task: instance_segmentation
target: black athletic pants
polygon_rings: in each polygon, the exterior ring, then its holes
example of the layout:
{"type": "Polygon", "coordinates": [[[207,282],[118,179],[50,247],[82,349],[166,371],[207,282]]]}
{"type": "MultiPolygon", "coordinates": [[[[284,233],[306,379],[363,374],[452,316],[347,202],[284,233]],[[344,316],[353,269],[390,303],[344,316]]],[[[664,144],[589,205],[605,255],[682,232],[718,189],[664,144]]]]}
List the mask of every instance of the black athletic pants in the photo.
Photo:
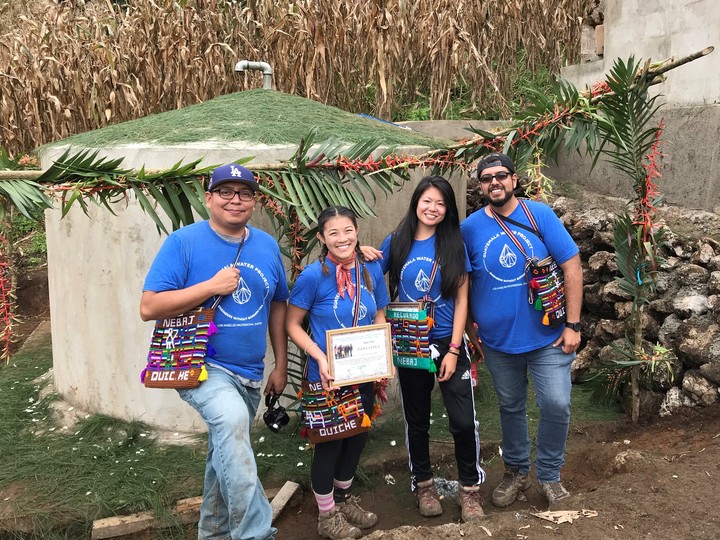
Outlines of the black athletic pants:
{"type": "MultiPolygon", "coordinates": [[[[449,420],[449,429],[454,438],[455,454],[458,470],[458,480],[462,486],[471,486],[481,483],[484,479],[484,473],[480,465],[480,442],[475,411],[469,360],[464,345],[460,351],[455,372],[449,380],[439,384],[449,420]]],[[[413,478],[413,487],[418,483],[432,478],[429,447],[429,437],[431,402],[431,395],[437,374],[424,370],[399,367],[398,371],[406,429],[406,444],[408,449],[410,470],[413,478]]],[[[448,349],[450,337],[433,341],[441,354],[435,361],[439,373],[441,361],[448,349]]]]}

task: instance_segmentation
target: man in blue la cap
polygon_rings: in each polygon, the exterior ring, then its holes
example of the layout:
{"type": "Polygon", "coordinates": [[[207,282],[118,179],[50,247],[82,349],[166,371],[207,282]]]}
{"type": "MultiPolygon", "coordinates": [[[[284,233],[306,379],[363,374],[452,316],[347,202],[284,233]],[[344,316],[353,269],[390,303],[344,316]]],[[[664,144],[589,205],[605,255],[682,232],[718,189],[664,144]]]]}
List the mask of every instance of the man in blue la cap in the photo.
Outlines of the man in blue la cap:
{"type": "Polygon", "coordinates": [[[216,297],[221,296],[214,319],[219,331],[210,338],[206,363],[208,378],[196,388],[178,390],[179,395],[201,415],[208,427],[208,444],[203,499],[198,526],[198,539],[266,540],[275,538],[276,530],[271,526],[272,511],[259,480],[250,438],[250,428],[259,404],[268,331],[276,362],[265,389],[265,394],[281,394],[287,383],[287,338],[283,327],[289,293],[278,244],[269,234],[247,224],[254,211],[258,184],[252,171],[233,163],[214,169],[205,197],[210,219],[178,229],[167,238],[153,262],[145,280],[140,306],[141,317],[144,321],[173,317],[198,306],[210,306],[216,297]],[[239,261],[233,265],[239,250],[239,261]]]}
{"type": "Polygon", "coordinates": [[[539,489],[553,509],[570,496],[560,480],[560,470],[563,464],[570,416],[571,366],[581,339],[582,268],[577,246],[561,222],[550,207],[537,201],[521,201],[514,195],[519,181],[513,161],[505,154],[493,153],[480,160],[477,171],[480,188],[488,204],[468,217],[460,226],[471,263],[470,311],[477,326],[477,337],[469,324],[470,336],[476,346],[481,348],[498,397],[502,431],[502,456],[505,466],[504,479],[493,492],[492,499],[496,506],[504,507],[513,503],[522,491],[530,487],[530,448],[526,410],[529,371],[534,384],[540,413],[536,443],[536,473],[539,489]],[[553,325],[528,300],[527,257],[540,262],[550,255],[563,271],[566,322],[553,325]]]}

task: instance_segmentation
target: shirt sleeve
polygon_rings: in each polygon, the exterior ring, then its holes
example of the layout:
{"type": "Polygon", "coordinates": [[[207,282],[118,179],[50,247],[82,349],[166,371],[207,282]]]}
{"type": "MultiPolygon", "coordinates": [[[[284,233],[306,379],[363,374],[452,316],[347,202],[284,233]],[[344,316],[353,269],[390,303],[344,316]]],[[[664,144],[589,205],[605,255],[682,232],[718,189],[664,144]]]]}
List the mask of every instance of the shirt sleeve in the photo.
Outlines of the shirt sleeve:
{"type": "Polygon", "coordinates": [[[285,270],[279,249],[276,247],[275,256],[275,262],[277,274],[277,286],[275,290],[275,294],[273,296],[273,301],[286,301],[289,297],[289,292],[285,270]]]}
{"type": "Polygon", "coordinates": [[[539,214],[538,226],[543,236],[545,246],[557,264],[562,264],[579,252],[579,250],[573,239],[561,221],[550,207],[546,205],[538,204],[532,206],[533,217],[539,214]]]}
{"type": "Polygon", "coordinates": [[[165,241],[161,247],[152,263],[145,280],[142,291],[162,292],[174,290],[179,290],[185,288],[188,275],[188,266],[186,258],[183,252],[182,244],[177,235],[171,234],[165,241]]]}
{"type": "Polygon", "coordinates": [[[388,271],[389,260],[390,254],[390,244],[392,235],[388,235],[381,244],[380,249],[383,255],[383,259],[379,261],[383,274],[386,274],[388,271]]]}
{"type": "Polygon", "coordinates": [[[382,268],[380,264],[375,264],[373,274],[373,287],[376,305],[378,310],[385,308],[390,303],[390,299],[388,291],[382,271],[382,268]]]}
{"type": "Polygon", "coordinates": [[[464,248],[465,264],[466,272],[470,273],[472,271],[472,267],[469,256],[468,251],[466,246],[464,244],[464,248]]]}
{"type": "Polygon", "coordinates": [[[289,303],[302,309],[309,311],[314,303],[317,293],[319,281],[317,276],[312,266],[307,266],[300,274],[297,278],[290,294],[289,303]]]}

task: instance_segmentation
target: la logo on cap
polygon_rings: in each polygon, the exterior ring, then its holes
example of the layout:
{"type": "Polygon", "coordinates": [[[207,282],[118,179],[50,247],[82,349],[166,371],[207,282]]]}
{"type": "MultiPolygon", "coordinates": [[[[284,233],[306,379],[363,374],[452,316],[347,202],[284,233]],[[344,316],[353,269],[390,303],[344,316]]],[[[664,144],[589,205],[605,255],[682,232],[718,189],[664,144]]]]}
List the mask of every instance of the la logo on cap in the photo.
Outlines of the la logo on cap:
{"type": "Polygon", "coordinates": [[[234,166],[231,166],[231,176],[235,177],[239,177],[242,178],[242,173],[239,169],[234,166]]]}

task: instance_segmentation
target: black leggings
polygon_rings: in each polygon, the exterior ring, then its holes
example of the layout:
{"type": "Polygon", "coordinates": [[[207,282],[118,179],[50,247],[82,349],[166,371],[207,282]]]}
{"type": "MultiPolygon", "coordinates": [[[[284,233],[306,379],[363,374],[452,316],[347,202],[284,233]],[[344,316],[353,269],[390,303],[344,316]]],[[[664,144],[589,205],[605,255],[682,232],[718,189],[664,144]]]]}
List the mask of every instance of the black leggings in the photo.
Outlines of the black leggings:
{"type": "MultiPolygon", "coordinates": [[[[311,468],[311,479],[313,491],[321,496],[333,492],[333,480],[346,481],[354,477],[360,457],[369,437],[369,431],[354,436],[342,439],[316,444],[314,450],[311,468]]],[[[374,394],[373,383],[364,383],[359,386],[365,414],[372,414],[374,403],[374,394]]]]}

